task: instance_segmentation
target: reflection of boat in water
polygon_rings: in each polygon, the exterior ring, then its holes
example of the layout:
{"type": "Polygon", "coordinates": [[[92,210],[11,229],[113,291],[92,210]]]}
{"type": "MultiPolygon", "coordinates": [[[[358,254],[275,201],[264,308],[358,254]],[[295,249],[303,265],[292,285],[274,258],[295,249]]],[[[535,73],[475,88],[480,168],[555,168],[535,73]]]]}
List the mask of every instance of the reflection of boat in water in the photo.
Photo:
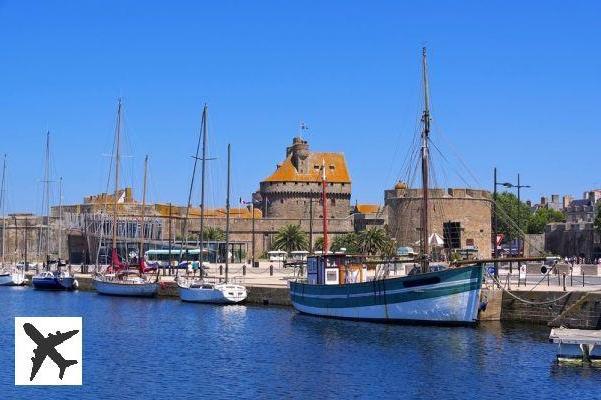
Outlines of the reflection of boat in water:
{"type": "Polygon", "coordinates": [[[62,272],[56,271],[52,272],[48,271],[44,271],[37,275],[32,278],[32,284],[35,289],[42,290],[72,290],[77,288],[78,284],[75,278],[67,272],[62,272]]]}
{"type": "Polygon", "coordinates": [[[477,321],[483,275],[483,266],[468,266],[450,269],[431,269],[430,260],[428,211],[430,207],[428,186],[430,169],[429,161],[430,157],[429,144],[430,120],[426,54],[424,48],[423,57],[424,109],[422,117],[421,147],[420,151],[422,187],[422,200],[420,210],[420,253],[418,257],[420,265],[419,273],[403,277],[388,278],[386,273],[367,279],[367,260],[356,257],[328,253],[327,216],[327,182],[325,161],[321,168],[323,220],[324,255],[309,256],[307,260],[307,283],[290,282],[290,295],[293,306],[301,312],[320,316],[363,320],[432,323],[469,324],[477,321]]]}

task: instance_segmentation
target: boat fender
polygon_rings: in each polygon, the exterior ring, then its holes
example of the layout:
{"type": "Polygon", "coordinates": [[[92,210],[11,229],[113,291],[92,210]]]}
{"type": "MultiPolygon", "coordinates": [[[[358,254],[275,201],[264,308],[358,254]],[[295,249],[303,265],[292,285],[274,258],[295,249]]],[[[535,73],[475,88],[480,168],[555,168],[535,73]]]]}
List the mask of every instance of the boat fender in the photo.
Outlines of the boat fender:
{"type": "Polygon", "coordinates": [[[488,302],[487,296],[485,294],[481,300],[478,311],[482,311],[482,312],[486,311],[487,306],[488,302]]]}
{"type": "Polygon", "coordinates": [[[74,280],[73,284],[73,288],[76,289],[80,288],[79,287],[79,284],[77,280],[74,280]]]}

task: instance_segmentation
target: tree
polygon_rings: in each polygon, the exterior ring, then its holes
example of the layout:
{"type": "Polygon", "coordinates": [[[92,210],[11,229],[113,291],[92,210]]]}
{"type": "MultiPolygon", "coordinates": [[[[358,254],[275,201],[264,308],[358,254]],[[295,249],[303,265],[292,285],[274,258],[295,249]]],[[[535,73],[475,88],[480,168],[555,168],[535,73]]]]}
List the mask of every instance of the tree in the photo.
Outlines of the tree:
{"type": "MultiPolygon", "coordinates": [[[[330,247],[330,251],[340,251],[344,248],[347,254],[357,254],[359,251],[357,234],[353,233],[348,233],[346,234],[338,235],[334,238],[330,247]]],[[[323,236],[321,246],[323,249],[323,236]]]]}
{"type": "Polygon", "coordinates": [[[301,229],[299,225],[290,224],[279,229],[275,236],[273,247],[278,250],[282,250],[287,252],[299,250],[307,250],[308,246],[308,241],[307,236],[301,229]]]}
{"type": "Polygon", "coordinates": [[[313,246],[315,251],[322,251],[323,249],[323,236],[320,236],[316,238],[316,239],[313,246]]]}
{"type": "Polygon", "coordinates": [[[208,227],[204,228],[203,236],[203,240],[206,241],[224,241],[225,239],[225,233],[221,228],[217,227],[208,227]]]}
{"type": "Polygon", "coordinates": [[[532,234],[539,234],[544,232],[544,229],[547,224],[553,222],[565,222],[566,218],[563,212],[557,211],[548,207],[541,207],[531,214],[528,221],[527,229],[527,233],[532,234]]]}
{"type": "Polygon", "coordinates": [[[526,232],[527,230],[529,218],[532,213],[531,209],[524,202],[519,202],[517,198],[514,194],[507,192],[497,193],[496,205],[498,226],[497,230],[499,234],[504,234],[506,239],[518,238],[518,233],[526,232]]]}
{"type": "Polygon", "coordinates": [[[357,236],[358,240],[358,249],[361,253],[369,255],[374,255],[378,254],[383,255],[390,255],[391,252],[391,248],[394,248],[394,243],[383,228],[375,227],[371,227],[359,232],[357,236]]]}

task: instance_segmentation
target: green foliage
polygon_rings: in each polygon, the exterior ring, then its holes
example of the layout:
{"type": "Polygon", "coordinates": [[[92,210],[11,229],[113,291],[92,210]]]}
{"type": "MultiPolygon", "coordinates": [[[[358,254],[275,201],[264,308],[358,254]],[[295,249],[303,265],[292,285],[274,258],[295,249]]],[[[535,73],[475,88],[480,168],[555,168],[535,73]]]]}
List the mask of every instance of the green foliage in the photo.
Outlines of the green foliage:
{"type": "Polygon", "coordinates": [[[206,241],[225,241],[225,233],[221,228],[217,227],[207,227],[205,228],[204,229],[203,236],[203,240],[206,241]]]}
{"type": "Polygon", "coordinates": [[[383,228],[375,227],[368,228],[358,233],[357,238],[358,249],[361,253],[369,255],[380,255],[389,256],[393,255],[395,251],[394,247],[394,243],[383,228]]]}
{"type": "Polygon", "coordinates": [[[315,239],[313,247],[314,247],[314,251],[322,251],[323,249],[323,236],[320,236],[315,239]]]}
{"type": "Polygon", "coordinates": [[[563,212],[557,211],[547,207],[541,207],[535,212],[531,214],[529,220],[528,219],[527,232],[530,234],[539,234],[544,232],[544,229],[547,224],[553,222],[565,222],[566,218],[563,212]]]}
{"type": "Polygon", "coordinates": [[[527,232],[528,222],[532,213],[531,209],[524,203],[520,203],[514,194],[507,192],[497,193],[496,203],[497,207],[498,234],[505,234],[505,241],[518,237],[518,231],[527,232]]]}
{"type": "Polygon", "coordinates": [[[290,224],[279,229],[275,236],[273,247],[278,250],[282,250],[287,252],[299,250],[308,250],[308,241],[307,236],[301,229],[299,225],[294,225],[290,224]]]}
{"type": "MultiPolygon", "coordinates": [[[[339,251],[343,248],[345,248],[347,254],[356,254],[359,252],[358,239],[358,235],[354,233],[346,233],[348,234],[337,235],[333,240],[330,247],[330,251],[339,251]]],[[[321,239],[321,247],[323,247],[323,236],[321,239]]]]}

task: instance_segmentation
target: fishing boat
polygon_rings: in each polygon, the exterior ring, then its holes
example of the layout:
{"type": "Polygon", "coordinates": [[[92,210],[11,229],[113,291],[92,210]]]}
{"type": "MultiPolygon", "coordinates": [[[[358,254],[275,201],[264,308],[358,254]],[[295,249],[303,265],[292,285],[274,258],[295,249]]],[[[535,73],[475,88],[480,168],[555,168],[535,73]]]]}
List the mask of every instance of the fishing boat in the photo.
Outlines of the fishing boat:
{"type": "MultiPolygon", "coordinates": [[[[56,270],[51,271],[50,236],[50,153],[50,132],[47,132],[46,141],[44,183],[45,191],[44,197],[45,203],[45,213],[47,216],[44,239],[45,243],[45,257],[46,261],[43,265],[44,270],[32,277],[32,284],[35,289],[42,290],[72,290],[77,289],[78,283],[74,276],[68,271],[60,269],[60,262],[56,262],[56,270]]],[[[40,227],[40,237],[42,237],[41,233],[42,227],[40,227]]]]}
{"type": "Polygon", "coordinates": [[[322,255],[307,257],[307,282],[290,281],[290,298],[295,309],[302,313],[326,317],[374,321],[437,324],[472,324],[477,322],[480,305],[480,297],[483,278],[483,267],[478,265],[441,269],[430,265],[428,221],[428,195],[430,118],[426,51],[424,47],[422,55],[424,102],[421,138],[421,163],[422,193],[419,265],[418,273],[409,276],[388,278],[387,274],[377,274],[371,280],[367,276],[367,259],[361,257],[328,253],[327,218],[327,180],[325,163],[322,167],[322,191],[324,251],[322,255]]]}
{"type": "MultiPolygon", "coordinates": [[[[179,289],[181,301],[191,302],[219,304],[233,304],[243,302],[247,296],[247,292],[244,286],[231,283],[228,282],[229,258],[229,240],[230,234],[229,230],[230,220],[230,173],[231,147],[228,143],[226,214],[226,240],[225,283],[212,283],[203,277],[202,268],[200,270],[200,278],[188,278],[176,276],[176,279],[179,289]]],[[[205,104],[202,115],[201,128],[202,134],[198,142],[189,193],[186,215],[183,226],[184,233],[182,237],[187,237],[187,223],[191,202],[191,198],[198,156],[198,150],[202,139],[201,176],[201,208],[200,231],[200,246],[203,247],[205,185],[205,172],[207,129],[208,108],[205,104]]],[[[203,266],[203,258],[204,252],[200,250],[200,265],[203,266]]],[[[180,264],[183,250],[183,245],[180,249],[180,264]]]]}
{"type": "Polygon", "coordinates": [[[2,242],[1,253],[2,251],[0,269],[0,286],[17,286],[24,285],[27,281],[23,269],[19,269],[18,267],[10,267],[6,265],[5,253],[6,229],[6,215],[5,211],[6,195],[6,155],[4,155],[0,193],[0,206],[2,213],[2,242]]]}
{"type": "MultiPolygon", "coordinates": [[[[121,99],[118,100],[117,119],[115,134],[115,190],[113,208],[111,263],[106,273],[97,273],[93,278],[93,283],[94,287],[99,294],[116,296],[137,297],[152,297],[157,295],[159,289],[158,276],[158,267],[156,278],[151,277],[144,275],[147,271],[143,255],[144,241],[144,229],[141,230],[139,248],[139,252],[137,269],[132,270],[129,265],[122,262],[119,257],[117,249],[117,215],[119,194],[120,144],[122,113],[122,106],[121,99]]],[[[142,227],[144,227],[146,202],[146,187],[148,156],[146,156],[144,163],[144,176],[142,209],[140,221],[142,227]]]]}

